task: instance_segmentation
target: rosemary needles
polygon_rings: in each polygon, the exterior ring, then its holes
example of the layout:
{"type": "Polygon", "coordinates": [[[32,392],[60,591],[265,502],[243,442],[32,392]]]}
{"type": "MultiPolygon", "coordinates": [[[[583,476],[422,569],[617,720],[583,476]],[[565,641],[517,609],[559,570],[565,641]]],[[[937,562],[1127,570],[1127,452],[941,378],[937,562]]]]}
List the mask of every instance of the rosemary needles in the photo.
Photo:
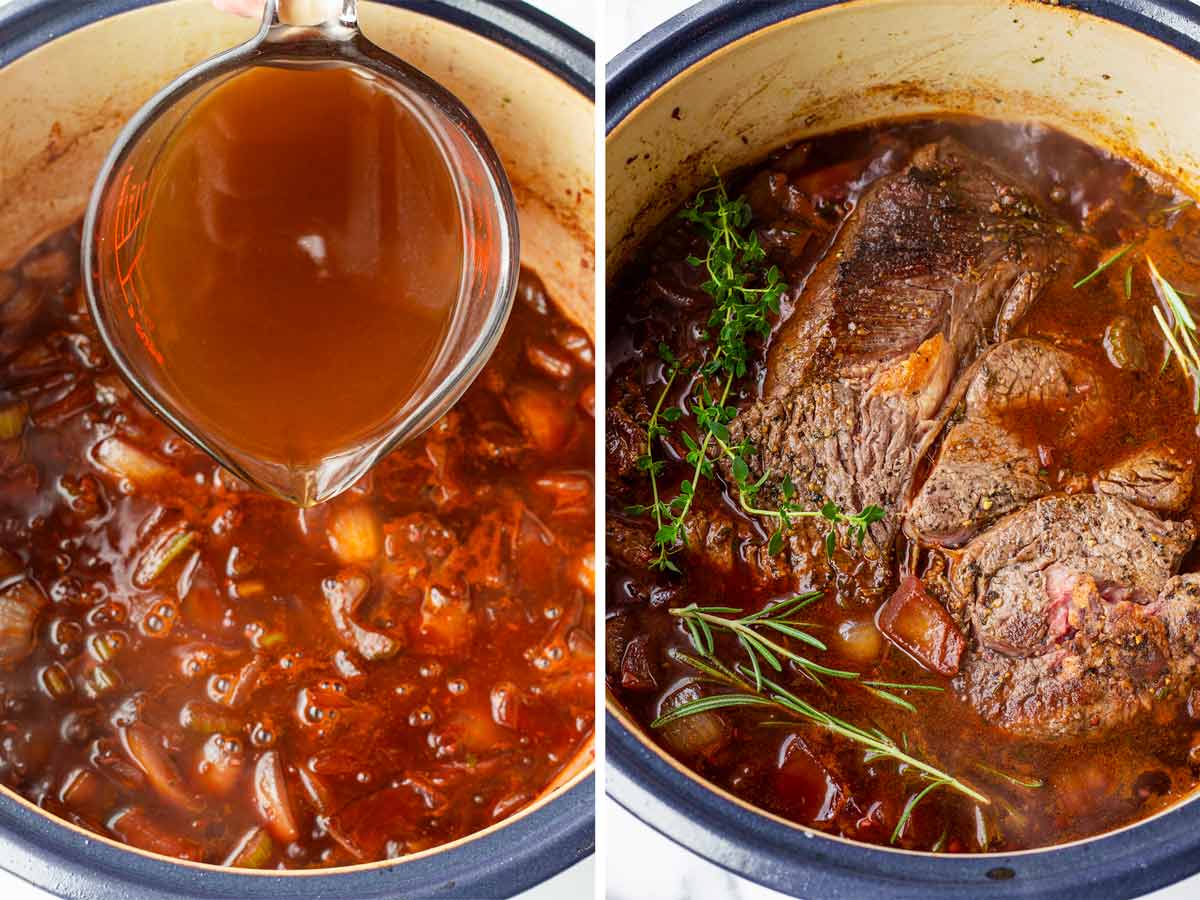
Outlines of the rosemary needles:
{"type": "Polygon", "coordinates": [[[1164,364],[1168,364],[1173,353],[1185,378],[1191,382],[1193,389],[1193,411],[1200,415],[1200,354],[1197,350],[1197,330],[1194,318],[1178,292],[1160,272],[1153,260],[1147,255],[1146,259],[1155,292],[1169,313],[1170,322],[1158,305],[1153,308],[1153,314],[1168,344],[1169,349],[1164,364]]]}
{"type": "MultiPolygon", "coordinates": [[[[1191,384],[1193,393],[1193,412],[1200,415],[1200,340],[1195,319],[1180,293],[1161,272],[1152,257],[1148,253],[1144,256],[1152,285],[1161,305],[1153,307],[1152,313],[1167,343],[1167,349],[1162,368],[1167,369],[1173,356],[1184,378],[1191,384]]],[[[1073,285],[1076,289],[1095,279],[1140,244],[1139,240],[1122,246],[1108,256],[1091,272],[1073,285]]],[[[1134,262],[1125,268],[1123,279],[1124,294],[1126,299],[1132,298],[1134,262]]],[[[1166,213],[1174,212],[1191,205],[1190,200],[1162,211],[1166,213]]]]}
{"type": "Polygon", "coordinates": [[[709,695],[680,705],[651,722],[651,728],[660,728],[672,722],[701,712],[734,707],[758,708],[780,714],[794,721],[805,721],[866,748],[873,761],[892,760],[917,772],[920,776],[957,792],[981,804],[989,804],[988,798],[965,782],[943,771],[936,766],[914,755],[878,728],[863,728],[819,709],[764,675],[757,677],[758,686],[749,679],[755,676],[748,667],[740,665],[732,669],[716,659],[699,659],[679,652],[675,657],[711,680],[732,688],[734,692],[709,695]]]}

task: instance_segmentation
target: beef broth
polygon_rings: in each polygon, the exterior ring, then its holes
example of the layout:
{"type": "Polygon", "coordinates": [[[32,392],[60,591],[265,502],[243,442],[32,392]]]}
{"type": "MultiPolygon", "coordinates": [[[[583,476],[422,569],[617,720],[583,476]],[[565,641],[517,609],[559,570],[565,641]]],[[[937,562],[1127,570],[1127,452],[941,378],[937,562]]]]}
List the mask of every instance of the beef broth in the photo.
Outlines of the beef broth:
{"type": "Polygon", "coordinates": [[[141,334],[165,372],[168,392],[200,431],[257,460],[309,468],[378,432],[417,393],[445,338],[463,276],[463,225],[457,194],[440,147],[413,113],[376,80],[348,68],[301,69],[258,67],[233,76],[195,104],[166,143],[150,181],[137,271],[141,334]]]}
{"type": "MultiPolygon", "coordinates": [[[[685,543],[671,547],[672,569],[652,567],[658,554],[646,475],[646,426],[669,379],[660,343],[687,367],[656,408],[689,407],[706,353],[713,300],[703,288],[706,240],[688,220],[671,218],[645,243],[610,288],[606,431],[608,523],[606,662],[610,690],[670,753],[737,796],[803,824],[863,841],[945,852],[1018,850],[1084,838],[1150,815],[1193,791],[1200,771],[1200,706],[1194,699],[1195,529],[1200,503],[1192,484],[1200,449],[1191,381],[1180,373],[1153,313],[1167,302],[1149,274],[1147,255],[1187,300],[1200,285],[1197,208],[1155,174],[1045,127],[949,118],[884,124],[805,141],[725,179],[730,195],[745,194],[753,232],[788,285],[768,339],[751,345],[748,374],[731,389],[731,444],[747,439],[746,471],[735,472],[728,456],[694,486],[685,543]],[[858,678],[819,676],[787,657],[767,678],[828,714],[883,735],[987,799],[942,786],[913,801],[931,783],[914,770],[805,718],[747,706],[712,707],[681,719],[673,709],[732,689],[688,661],[707,657],[742,669],[754,691],[747,648],[730,629],[713,626],[712,653],[680,613],[693,603],[726,620],[768,609],[805,591],[821,592],[796,615],[823,650],[776,631],[770,638],[803,658],[858,678]],[[746,511],[737,484],[767,477],[751,505],[769,510],[782,501],[781,475],[790,475],[789,502],[853,511],[878,502],[887,512],[863,537],[825,546],[829,525],[821,517],[801,519],[772,543],[773,519],[746,511]],[[915,596],[937,633],[936,646],[898,621],[915,596]],[[1131,242],[1137,245],[1097,274],[1097,265],[1131,242]],[[864,680],[928,688],[873,690],[864,680]]],[[[660,496],[669,501],[695,470],[685,457],[700,434],[690,414],[653,444],[660,496]]]]}

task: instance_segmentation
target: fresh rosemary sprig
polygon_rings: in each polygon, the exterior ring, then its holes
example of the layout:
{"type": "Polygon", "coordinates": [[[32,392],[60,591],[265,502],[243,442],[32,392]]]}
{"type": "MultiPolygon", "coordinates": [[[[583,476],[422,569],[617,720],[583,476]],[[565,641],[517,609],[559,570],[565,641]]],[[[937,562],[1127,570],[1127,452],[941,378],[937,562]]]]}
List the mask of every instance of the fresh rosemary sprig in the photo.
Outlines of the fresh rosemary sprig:
{"type": "Polygon", "coordinates": [[[737,618],[727,618],[728,614],[741,613],[740,609],[729,607],[700,607],[693,603],[685,607],[671,609],[670,614],[680,619],[688,629],[694,646],[701,655],[712,659],[715,653],[713,627],[724,629],[735,635],[746,653],[754,675],[756,690],[761,690],[763,683],[762,669],[764,664],[777,672],[783,672],[782,659],[790,660],[812,677],[826,676],[844,679],[858,679],[858,673],[823,666],[777,642],[773,635],[785,635],[820,650],[828,649],[823,642],[802,629],[806,624],[790,617],[821,596],[821,592],[809,592],[763,608],[759,612],[737,618]]]}
{"type": "Polygon", "coordinates": [[[1147,255],[1146,260],[1156,293],[1170,314],[1171,324],[1158,306],[1153,307],[1153,314],[1169,346],[1164,362],[1165,367],[1173,353],[1186,380],[1191,381],[1193,388],[1193,402],[1194,414],[1200,414],[1200,354],[1197,350],[1197,326],[1192,314],[1177,291],[1160,272],[1152,259],[1147,255]]]}
{"type": "Polygon", "coordinates": [[[1137,242],[1130,242],[1117,249],[1105,259],[1090,273],[1073,284],[1073,288],[1077,289],[1088,283],[1100,275],[1131,251],[1137,244],[1137,242]]]}
{"type": "Polygon", "coordinates": [[[676,653],[675,657],[715,681],[733,689],[734,693],[717,694],[684,703],[660,716],[651,723],[651,728],[658,728],[696,713],[728,707],[754,707],[769,708],[798,720],[806,721],[867,748],[873,760],[891,759],[982,804],[989,804],[988,798],[961,780],[914,756],[878,728],[867,730],[821,710],[764,676],[756,677],[756,684],[748,681],[755,674],[742,664],[732,670],[716,659],[697,659],[687,654],[676,653]]]}
{"type": "Polygon", "coordinates": [[[987,765],[981,762],[975,762],[976,768],[986,773],[1004,780],[1016,786],[1028,789],[1039,789],[1044,787],[1045,783],[1042,779],[1032,778],[1018,775],[1000,770],[987,765]]]}
{"type": "Polygon", "coordinates": [[[945,689],[937,685],[900,683],[874,680],[863,680],[858,682],[864,689],[878,698],[904,709],[909,712],[916,713],[918,709],[909,701],[899,695],[894,691],[941,692],[945,689]]]}
{"type": "Polygon", "coordinates": [[[764,339],[771,333],[770,316],[778,316],[780,299],[787,287],[778,268],[766,265],[766,255],[755,231],[748,229],[752,213],[744,197],[730,198],[718,173],[715,183],[700,191],[680,216],[694,225],[709,243],[705,257],[688,256],[689,265],[703,267],[708,277],[701,287],[714,301],[703,339],[711,341],[712,350],[697,370],[695,382],[683,408],[664,405],[683,367],[665,343],[659,346],[667,378],[647,425],[645,452],[638,460],[638,467],[647,472],[651,483],[651,503],[626,507],[631,515],[652,514],[656,527],[654,542],[658,552],[650,567],[679,572],[670,556],[688,543],[687,522],[701,478],[715,479],[714,461],[727,457],[741,507],[750,515],[771,517],[778,523],[767,542],[771,555],[782,552],[784,529],[800,518],[823,518],[832,525],[826,539],[826,551],[831,556],[837,544],[836,526],[845,524],[848,536],[861,545],[870,524],[883,518],[884,510],[874,505],[848,516],[831,500],[815,511],[793,502],[794,488],[788,476],[781,482],[782,501],[776,510],[754,507],[753,500],[771,476],[769,471],[751,483],[746,458],[753,450],[747,440],[732,446],[729,427],[738,410],[728,402],[734,383],[748,373],[752,338],[764,339]],[[696,436],[682,430],[679,436],[686,450],[685,462],[692,467],[691,477],[682,480],[676,496],[665,500],[658,484],[665,464],[654,456],[655,441],[671,434],[667,427],[683,418],[685,410],[694,417],[696,436]]]}
{"type": "Polygon", "coordinates": [[[951,780],[944,778],[931,778],[926,786],[914,795],[910,796],[904,807],[891,836],[890,843],[894,844],[899,840],[908,824],[916,807],[933,791],[951,784],[951,780]]]}

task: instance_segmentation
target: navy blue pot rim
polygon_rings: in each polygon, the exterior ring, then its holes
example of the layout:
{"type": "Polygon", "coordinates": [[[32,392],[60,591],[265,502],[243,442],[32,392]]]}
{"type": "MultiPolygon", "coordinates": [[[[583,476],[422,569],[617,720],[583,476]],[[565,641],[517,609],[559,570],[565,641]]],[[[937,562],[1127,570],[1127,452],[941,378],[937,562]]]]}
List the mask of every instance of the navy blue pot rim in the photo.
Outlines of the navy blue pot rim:
{"type": "MultiPolygon", "coordinates": [[[[1114,834],[1057,848],[1009,855],[937,856],[878,848],[804,831],[741,805],[677,768],[610,712],[606,719],[606,784],[608,795],[637,818],[685,848],[739,876],[806,900],[848,900],[877,895],[896,900],[937,900],[941,898],[1052,898],[1060,900],[1137,897],[1200,872],[1200,804],[1193,802],[1114,834]]],[[[608,64],[606,72],[606,132],[610,132],[653,93],[683,71],[740,38],[794,16],[846,2],[842,0],[702,0],[627,47],[608,64]]],[[[1065,5],[1136,29],[1200,60],[1200,5],[1192,0],[1076,0],[1065,5]]]]}
{"type": "MultiPolygon", "coordinates": [[[[702,0],[656,28],[619,53],[606,65],[606,132],[611,132],[631,111],[672,78],[720,48],[751,33],[797,15],[846,2],[840,0],[702,0]]],[[[1200,4],[1191,0],[1064,0],[1064,6],[1121,23],[1158,39],[1200,59],[1200,4]]]]}
{"type": "Polygon", "coordinates": [[[1179,881],[1200,870],[1200,806],[1193,802],[1112,835],[1051,849],[1020,853],[961,856],[922,854],[879,848],[805,831],[749,809],[682,772],[639,739],[610,713],[606,725],[606,788],[609,796],[638,819],[688,850],[743,878],[805,900],[858,900],[875,895],[893,900],[940,900],[944,898],[1090,900],[1137,897],[1179,881]]]}
{"type": "MultiPolygon", "coordinates": [[[[594,42],[558,20],[520,0],[379,0],[390,5],[399,6],[458,25],[522,54],[566,82],[590,100],[595,96],[594,42]]],[[[14,0],[0,10],[0,68],[52,39],[99,20],[166,0],[14,0]]]]}
{"type": "MultiPolygon", "coordinates": [[[[241,900],[251,896],[268,900],[323,897],[356,900],[415,898],[504,898],[533,887],[594,853],[595,777],[589,775],[550,802],[460,846],[422,858],[377,867],[287,875],[249,874],[207,866],[193,866],[137,853],[70,828],[8,796],[0,796],[0,867],[55,895],[82,900],[154,898],[189,898],[241,900]]],[[[577,32],[519,0],[382,0],[461,26],[522,54],[591,100],[594,96],[594,44],[577,32]]],[[[65,34],[95,22],[164,0],[15,0],[0,11],[0,67],[65,34]]]]}

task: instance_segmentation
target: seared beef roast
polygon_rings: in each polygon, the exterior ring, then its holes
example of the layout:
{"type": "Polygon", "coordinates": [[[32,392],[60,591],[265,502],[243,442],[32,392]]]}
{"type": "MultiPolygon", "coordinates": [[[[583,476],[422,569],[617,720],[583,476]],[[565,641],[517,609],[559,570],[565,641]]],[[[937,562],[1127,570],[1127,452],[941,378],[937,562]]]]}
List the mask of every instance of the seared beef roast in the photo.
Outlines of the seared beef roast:
{"type": "Polygon", "coordinates": [[[991,521],[1052,490],[1048,471],[1040,458],[1036,442],[1025,439],[1011,427],[1015,419],[1034,416],[1063,418],[1064,439],[1073,442],[1095,431],[1108,414],[1107,405],[1089,363],[1039,340],[1019,339],[1003,343],[986,353],[971,376],[961,406],[942,442],[937,461],[908,512],[904,527],[909,535],[927,543],[957,547],[991,521]]]}
{"type": "Polygon", "coordinates": [[[1117,497],[1090,494],[1042,498],[1011,514],[969,543],[955,560],[951,573],[950,611],[978,644],[964,659],[955,687],[986,719],[1016,734],[1044,740],[1085,733],[1099,734],[1145,710],[1161,688],[1182,684],[1196,672],[1195,624],[1200,617],[1190,579],[1171,579],[1195,535],[1192,523],[1163,521],[1154,514],[1117,497]]]}
{"type": "Polygon", "coordinates": [[[1149,509],[1174,513],[1182,511],[1191,499],[1196,464],[1163,443],[1140,449],[1097,475],[1093,482],[1095,492],[1121,497],[1149,509]]]}
{"type": "MultiPolygon", "coordinates": [[[[909,494],[916,463],[936,433],[951,380],[987,345],[1002,338],[1038,294],[1066,249],[1064,241],[1016,181],[951,139],[920,148],[905,169],[876,181],[864,194],[771,345],[762,399],[734,420],[735,439],[748,437],[756,451],[751,468],[791,477],[802,495],[816,501],[831,500],[850,513],[875,503],[894,513],[872,527],[867,554],[881,570],[887,569],[900,511],[909,494]]],[[[813,543],[801,534],[800,546],[813,543]]]]}

